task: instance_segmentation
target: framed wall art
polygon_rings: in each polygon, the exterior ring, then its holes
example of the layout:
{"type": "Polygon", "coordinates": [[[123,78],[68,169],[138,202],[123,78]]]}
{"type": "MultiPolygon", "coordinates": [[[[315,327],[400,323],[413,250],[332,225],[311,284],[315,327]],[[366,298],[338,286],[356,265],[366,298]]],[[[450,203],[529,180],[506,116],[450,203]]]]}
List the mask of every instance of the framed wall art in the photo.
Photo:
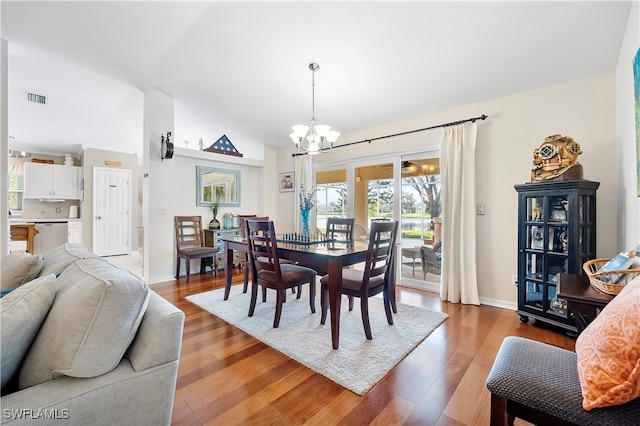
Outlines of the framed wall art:
{"type": "Polygon", "coordinates": [[[295,177],[294,172],[286,172],[279,175],[280,188],[280,192],[293,192],[295,185],[295,177]]]}

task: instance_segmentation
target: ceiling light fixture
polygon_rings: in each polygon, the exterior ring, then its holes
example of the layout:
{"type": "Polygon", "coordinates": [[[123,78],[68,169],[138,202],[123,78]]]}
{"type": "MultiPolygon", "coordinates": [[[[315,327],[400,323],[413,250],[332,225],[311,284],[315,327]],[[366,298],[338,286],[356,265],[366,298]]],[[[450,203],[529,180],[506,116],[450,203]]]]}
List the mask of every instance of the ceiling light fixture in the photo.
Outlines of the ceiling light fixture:
{"type": "Polygon", "coordinates": [[[326,152],[330,151],[340,134],[339,132],[330,130],[332,128],[327,125],[318,125],[315,116],[315,73],[321,67],[316,63],[310,63],[309,68],[312,72],[312,117],[310,121],[311,127],[304,125],[297,125],[292,127],[294,132],[289,135],[295,144],[299,153],[304,154],[315,155],[321,152],[326,152]],[[310,135],[306,134],[310,129],[310,135]]]}

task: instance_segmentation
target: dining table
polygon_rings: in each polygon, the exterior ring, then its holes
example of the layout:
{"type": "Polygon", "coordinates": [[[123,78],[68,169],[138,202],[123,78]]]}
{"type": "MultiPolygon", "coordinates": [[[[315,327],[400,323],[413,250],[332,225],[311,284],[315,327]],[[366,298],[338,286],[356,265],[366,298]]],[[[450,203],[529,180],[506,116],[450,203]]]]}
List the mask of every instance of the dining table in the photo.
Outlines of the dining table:
{"type": "MultiPolygon", "coordinates": [[[[337,350],[339,346],[340,316],[341,305],[342,273],[343,267],[356,264],[365,261],[369,243],[361,241],[333,241],[314,243],[300,243],[278,240],[277,247],[278,257],[292,261],[315,270],[320,275],[328,274],[329,306],[331,327],[332,347],[337,350]]],[[[239,237],[222,238],[224,246],[225,271],[231,271],[233,267],[233,251],[239,251],[248,252],[248,243],[247,238],[239,237]]],[[[231,274],[225,273],[225,283],[224,300],[228,299],[231,287],[231,274]]],[[[391,285],[389,294],[393,310],[396,313],[395,298],[395,286],[391,285]]],[[[395,272],[392,261],[392,266],[389,276],[394,277],[395,272]]],[[[396,282],[392,278],[391,283],[396,282]]],[[[249,267],[248,263],[245,267],[249,267]]]]}

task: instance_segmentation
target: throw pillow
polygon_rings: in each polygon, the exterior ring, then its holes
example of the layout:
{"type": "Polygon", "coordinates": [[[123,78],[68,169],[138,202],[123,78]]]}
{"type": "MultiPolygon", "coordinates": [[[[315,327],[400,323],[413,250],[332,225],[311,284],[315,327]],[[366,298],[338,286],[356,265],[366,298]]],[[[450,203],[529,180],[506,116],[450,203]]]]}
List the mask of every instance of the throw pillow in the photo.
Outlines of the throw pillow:
{"type": "Polygon", "coordinates": [[[0,322],[2,326],[0,330],[1,364],[1,384],[3,388],[15,374],[21,364],[49,311],[55,296],[55,275],[47,275],[27,283],[0,299],[0,322]]]}
{"type": "Polygon", "coordinates": [[[14,253],[2,259],[1,270],[1,277],[0,290],[6,290],[18,287],[37,278],[40,273],[43,266],[43,259],[38,255],[34,255],[27,253],[14,253]]]}
{"type": "Polygon", "coordinates": [[[98,258],[86,246],[76,243],[66,243],[56,248],[49,254],[45,256],[41,274],[46,275],[53,273],[57,275],[61,274],[63,270],[76,261],[87,258],[98,258]]]}
{"type": "Polygon", "coordinates": [[[19,378],[20,390],[61,376],[82,377],[94,377],[107,373],[117,366],[135,335],[148,304],[149,290],[145,283],[125,270],[117,268],[99,258],[78,260],[67,268],[58,276],[56,295],[47,320],[43,325],[25,359],[19,378]]]}
{"type": "Polygon", "coordinates": [[[640,395],[640,276],[627,284],[617,296],[609,303],[589,326],[581,333],[576,342],[576,350],[578,361],[578,370],[583,398],[582,406],[586,410],[601,407],[624,404],[640,395]]]}

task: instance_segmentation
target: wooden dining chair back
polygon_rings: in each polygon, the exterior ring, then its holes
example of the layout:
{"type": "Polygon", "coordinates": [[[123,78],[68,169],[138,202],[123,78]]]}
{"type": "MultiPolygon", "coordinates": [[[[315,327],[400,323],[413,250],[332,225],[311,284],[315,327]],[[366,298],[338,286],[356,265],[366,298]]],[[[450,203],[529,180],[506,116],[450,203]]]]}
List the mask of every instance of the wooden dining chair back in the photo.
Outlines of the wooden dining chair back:
{"type": "MultiPolygon", "coordinates": [[[[258,217],[257,215],[239,215],[239,225],[241,229],[241,235],[243,239],[246,239],[248,234],[246,221],[248,219],[264,221],[269,221],[269,216],[258,217]]],[[[248,289],[248,280],[250,268],[249,262],[249,258],[248,253],[245,253],[244,272],[243,293],[246,293],[248,289]]]]}
{"type": "MultiPolygon", "coordinates": [[[[249,317],[253,317],[257,299],[258,287],[261,286],[266,289],[276,289],[276,309],[273,327],[278,328],[282,311],[282,307],[286,297],[286,289],[293,288],[309,283],[310,312],[315,313],[315,288],[316,272],[309,268],[289,263],[281,263],[277,257],[277,239],[273,221],[263,221],[247,219],[247,236],[249,249],[250,263],[253,275],[249,313],[249,317]]],[[[298,291],[298,299],[302,292],[298,291]]]]}
{"type": "Polygon", "coordinates": [[[354,218],[341,218],[331,217],[327,219],[327,225],[325,233],[328,238],[333,239],[347,241],[353,241],[354,218]]]}
{"type": "Polygon", "coordinates": [[[217,257],[219,250],[213,247],[205,247],[204,240],[201,216],[175,216],[174,219],[176,250],[176,280],[180,275],[181,259],[185,259],[186,263],[186,272],[187,284],[190,279],[190,265],[192,259],[201,259],[200,273],[204,273],[207,263],[204,259],[212,258],[212,270],[217,277],[218,261],[217,257]]]}
{"type": "MultiPolygon", "coordinates": [[[[392,260],[395,253],[395,244],[398,225],[398,221],[372,221],[368,248],[364,266],[364,270],[348,269],[342,269],[342,294],[360,298],[362,322],[367,340],[371,340],[372,336],[369,318],[368,298],[383,292],[383,301],[388,324],[393,325],[392,311],[389,291],[394,287],[389,284],[394,278],[391,274],[392,268],[392,260]]],[[[328,293],[329,275],[321,277],[321,324],[325,324],[328,308],[328,293]]]]}

